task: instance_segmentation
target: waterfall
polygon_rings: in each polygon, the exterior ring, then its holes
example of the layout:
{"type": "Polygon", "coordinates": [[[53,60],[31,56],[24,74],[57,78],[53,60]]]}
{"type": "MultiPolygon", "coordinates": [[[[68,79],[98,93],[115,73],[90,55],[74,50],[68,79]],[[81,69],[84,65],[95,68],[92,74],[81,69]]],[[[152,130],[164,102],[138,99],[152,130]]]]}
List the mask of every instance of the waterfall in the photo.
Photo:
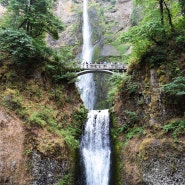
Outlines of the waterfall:
{"type": "MultiPolygon", "coordinates": [[[[93,110],[95,103],[95,85],[92,74],[86,74],[79,77],[79,81],[77,85],[80,90],[82,99],[85,105],[89,110],[87,121],[84,126],[84,128],[80,144],[80,153],[82,164],[81,171],[84,166],[84,172],[80,172],[86,176],[83,177],[83,181],[78,184],[87,185],[109,185],[110,157],[111,152],[110,148],[109,127],[109,114],[108,110],[93,110]]],[[[82,65],[86,64],[90,64],[92,61],[93,49],[91,41],[91,30],[89,22],[88,11],[88,1],[84,0],[83,5],[83,37],[82,60],[82,65]]]]}
{"type": "MultiPolygon", "coordinates": [[[[91,41],[91,28],[89,23],[88,8],[88,1],[86,0],[84,0],[83,5],[83,28],[82,32],[83,34],[83,39],[82,58],[82,64],[80,65],[90,64],[92,61],[93,49],[91,41]]],[[[81,94],[81,98],[83,101],[86,108],[90,110],[94,108],[95,100],[95,85],[93,77],[93,74],[86,74],[81,76],[77,79],[79,80],[77,84],[81,94]]]]}
{"type": "Polygon", "coordinates": [[[111,153],[110,149],[109,128],[109,114],[108,110],[103,110],[99,111],[95,110],[91,110],[88,114],[88,119],[85,126],[84,132],[82,136],[81,145],[81,155],[82,153],[85,168],[86,184],[89,185],[108,185],[109,181],[110,161],[110,153],[111,153]]]}

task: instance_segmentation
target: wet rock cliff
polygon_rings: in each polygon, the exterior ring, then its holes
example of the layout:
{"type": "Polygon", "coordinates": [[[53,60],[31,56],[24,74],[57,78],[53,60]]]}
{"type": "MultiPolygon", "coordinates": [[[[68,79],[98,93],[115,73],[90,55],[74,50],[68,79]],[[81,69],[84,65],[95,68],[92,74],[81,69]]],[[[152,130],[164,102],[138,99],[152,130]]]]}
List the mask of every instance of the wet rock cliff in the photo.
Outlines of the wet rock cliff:
{"type": "Polygon", "coordinates": [[[75,157],[75,150],[78,146],[78,142],[81,132],[81,127],[86,117],[86,110],[83,106],[76,88],[74,84],[68,84],[65,80],[59,84],[55,84],[52,80],[51,76],[47,74],[43,71],[42,67],[34,66],[34,70],[30,72],[31,66],[28,70],[23,70],[14,66],[9,67],[11,64],[5,62],[0,69],[0,80],[1,84],[0,93],[0,173],[0,184],[8,184],[26,185],[30,184],[35,185],[58,184],[66,181],[73,184],[75,157]]]}
{"type": "Polygon", "coordinates": [[[120,153],[116,156],[123,162],[118,162],[118,167],[122,169],[122,171],[119,177],[121,181],[128,185],[153,184],[153,185],[170,184],[182,185],[185,184],[184,168],[185,166],[185,142],[184,133],[185,119],[184,115],[185,109],[185,95],[177,96],[166,93],[163,87],[164,84],[174,83],[173,79],[180,75],[183,79],[184,73],[184,51],[181,51],[169,44],[162,46],[156,50],[156,48],[146,53],[138,64],[134,63],[129,67],[123,83],[120,87],[120,91],[117,96],[114,107],[114,113],[117,121],[113,130],[113,136],[117,137],[117,149],[120,153]],[[159,51],[162,51],[164,55],[160,61],[156,64],[159,53],[159,51]],[[152,64],[151,58],[155,59],[152,64]],[[176,55],[172,55],[175,50],[176,55]]]}

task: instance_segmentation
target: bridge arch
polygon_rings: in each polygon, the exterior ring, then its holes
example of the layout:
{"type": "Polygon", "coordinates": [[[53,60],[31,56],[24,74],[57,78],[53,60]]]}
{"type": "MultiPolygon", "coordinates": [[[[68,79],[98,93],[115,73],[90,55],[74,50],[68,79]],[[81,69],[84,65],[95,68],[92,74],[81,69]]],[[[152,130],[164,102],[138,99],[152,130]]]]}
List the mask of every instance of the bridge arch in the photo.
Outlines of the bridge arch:
{"type": "Polygon", "coordinates": [[[88,69],[90,70],[84,70],[76,73],[78,77],[79,76],[89,73],[103,73],[110,74],[110,75],[114,74],[114,71],[106,70],[101,69],[103,70],[100,69],[96,70],[88,69]]]}

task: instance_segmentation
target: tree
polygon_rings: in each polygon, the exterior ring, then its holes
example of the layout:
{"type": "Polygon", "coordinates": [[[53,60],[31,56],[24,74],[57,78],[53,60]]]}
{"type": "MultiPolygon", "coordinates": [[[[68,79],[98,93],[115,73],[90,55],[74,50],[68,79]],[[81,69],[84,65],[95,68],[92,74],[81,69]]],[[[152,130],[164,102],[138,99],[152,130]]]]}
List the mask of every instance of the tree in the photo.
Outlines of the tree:
{"type": "Polygon", "coordinates": [[[170,94],[168,95],[180,96],[184,96],[185,94],[185,77],[181,76],[177,76],[179,77],[174,78],[172,82],[164,85],[162,86],[165,93],[170,94]]]}
{"type": "Polygon", "coordinates": [[[179,0],[180,5],[181,7],[181,11],[184,16],[185,16],[185,0],[179,0]]]}
{"type": "Polygon", "coordinates": [[[29,36],[24,32],[23,31],[8,29],[4,30],[1,30],[0,33],[0,44],[1,42],[0,49],[0,60],[7,59],[11,59],[11,61],[19,61],[17,62],[28,61],[30,57],[31,58],[32,58],[36,56],[38,52],[38,46],[37,49],[34,43],[35,43],[33,38],[29,36]]]}
{"type": "Polygon", "coordinates": [[[45,32],[46,32],[51,35],[52,35],[53,38],[58,39],[58,30],[62,30],[63,26],[61,22],[53,13],[53,0],[0,0],[1,4],[7,7],[10,21],[12,27],[14,28],[21,29],[25,30],[27,34],[34,38],[40,36],[45,32]]]}
{"type": "Polygon", "coordinates": [[[128,32],[124,32],[122,35],[121,40],[124,42],[130,43],[132,46],[132,55],[128,59],[128,61],[136,61],[141,58],[141,56],[151,49],[157,45],[157,47],[161,47],[170,40],[174,39],[174,43],[180,43],[178,47],[184,47],[184,37],[185,33],[184,30],[185,20],[181,13],[181,9],[179,1],[185,2],[185,0],[174,1],[168,0],[135,0],[137,6],[141,7],[142,15],[142,20],[136,25],[131,27],[128,32]],[[176,41],[175,36],[177,39],[176,41]]]}
{"type": "MultiPolygon", "coordinates": [[[[138,0],[137,3],[142,5],[147,13],[147,14],[151,14],[152,11],[153,13],[156,9],[159,13],[158,14],[158,18],[160,18],[161,23],[164,27],[165,26],[165,22],[169,22],[168,23],[171,29],[171,31],[174,31],[174,28],[172,20],[172,15],[171,11],[169,7],[170,6],[172,7],[173,6],[173,2],[172,2],[168,0],[152,0],[149,2],[145,0],[138,0]]],[[[156,16],[156,15],[157,14],[153,15],[156,16]]]]}

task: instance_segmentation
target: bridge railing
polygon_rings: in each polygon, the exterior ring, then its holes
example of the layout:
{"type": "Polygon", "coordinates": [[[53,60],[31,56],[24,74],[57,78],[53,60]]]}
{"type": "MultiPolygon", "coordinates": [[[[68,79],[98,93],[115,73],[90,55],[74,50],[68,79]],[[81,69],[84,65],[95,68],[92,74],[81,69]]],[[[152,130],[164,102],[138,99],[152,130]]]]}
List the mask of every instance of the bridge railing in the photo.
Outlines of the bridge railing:
{"type": "Polygon", "coordinates": [[[116,69],[114,70],[119,70],[124,69],[122,70],[126,69],[126,66],[123,64],[115,63],[117,64],[112,63],[108,63],[106,64],[81,64],[80,68],[83,69],[105,69],[112,70],[116,69]]]}

